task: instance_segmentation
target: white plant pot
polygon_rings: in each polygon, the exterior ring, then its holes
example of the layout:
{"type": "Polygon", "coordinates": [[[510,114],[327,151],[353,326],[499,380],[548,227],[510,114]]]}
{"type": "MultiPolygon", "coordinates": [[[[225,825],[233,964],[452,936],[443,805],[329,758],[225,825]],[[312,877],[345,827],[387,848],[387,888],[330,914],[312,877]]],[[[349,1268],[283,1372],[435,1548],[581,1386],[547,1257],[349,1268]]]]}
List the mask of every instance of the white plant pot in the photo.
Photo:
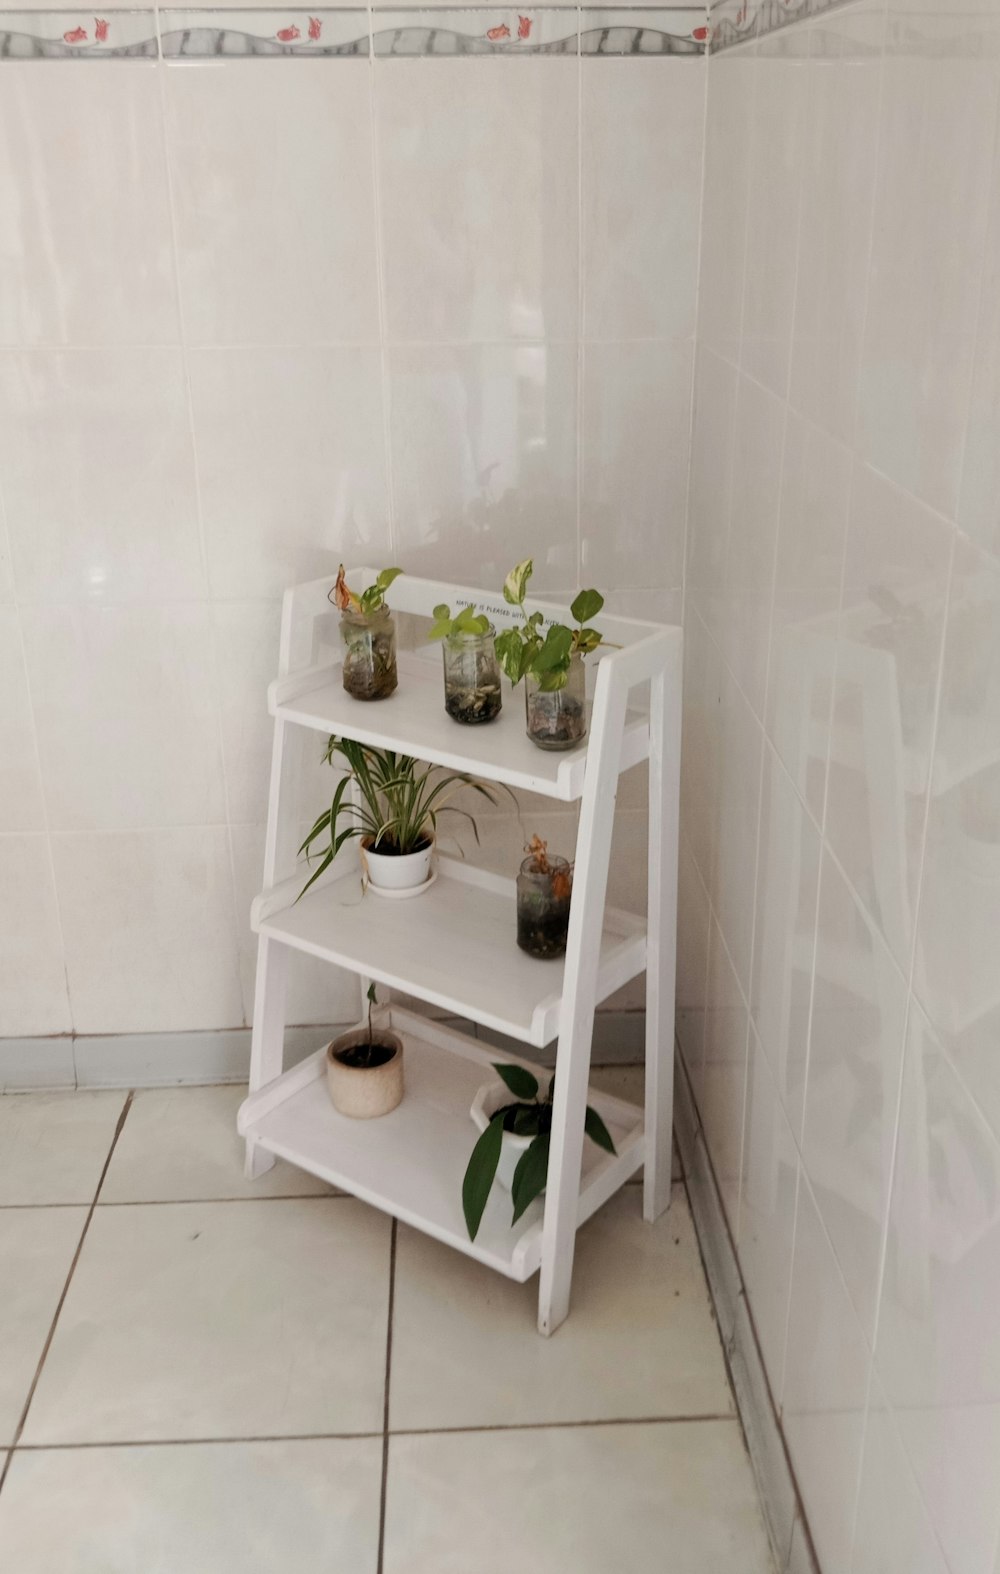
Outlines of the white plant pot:
{"type": "Polygon", "coordinates": [[[336,1058],[338,1052],[368,1042],[367,1026],[340,1035],[326,1047],[326,1068],[328,1091],[334,1107],[343,1115],[357,1119],[373,1119],[387,1114],[397,1107],[403,1096],[403,1045],[398,1036],[388,1031],[376,1029],[376,1036],[380,1042],[393,1045],[394,1053],[390,1059],[377,1066],[369,1068],[347,1065],[336,1058]]]}
{"type": "Polygon", "coordinates": [[[431,869],[435,843],[432,838],[426,847],[407,855],[389,855],[378,852],[365,838],[361,845],[361,859],[372,888],[376,892],[395,892],[415,890],[431,883],[431,869]]]}
{"type": "MultiPolygon", "coordinates": [[[[515,1102],[514,1096],[503,1082],[496,1081],[485,1085],[479,1089],[471,1107],[471,1114],[473,1121],[480,1132],[485,1131],[493,1114],[506,1103],[515,1102]]],[[[519,1136],[505,1130],[502,1135],[500,1157],[495,1179],[509,1192],[512,1188],[514,1172],[520,1159],[535,1138],[528,1136],[519,1136]]]]}

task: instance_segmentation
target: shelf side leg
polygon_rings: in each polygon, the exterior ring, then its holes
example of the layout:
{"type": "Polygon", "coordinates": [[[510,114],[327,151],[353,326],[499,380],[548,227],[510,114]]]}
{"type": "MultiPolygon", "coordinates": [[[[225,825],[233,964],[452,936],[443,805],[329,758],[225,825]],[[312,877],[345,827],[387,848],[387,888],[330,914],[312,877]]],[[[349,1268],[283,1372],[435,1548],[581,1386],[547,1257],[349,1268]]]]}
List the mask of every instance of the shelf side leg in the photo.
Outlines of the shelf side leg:
{"type": "MultiPolygon", "coordinates": [[[[252,1036],[249,1090],[255,1092],[280,1076],[283,1069],[285,1014],[289,949],[263,934],[259,939],[252,1036]]],[[[254,1137],[248,1136],[246,1146],[245,1175],[249,1178],[256,1178],[274,1165],[274,1156],[261,1150],[257,1152],[254,1137]]]]}
{"type": "Polygon", "coordinates": [[[679,818],[680,683],[680,650],[673,661],[652,679],[650,693],[649,818],[645,1058],[645,1121],[644,1218],[651,1223],[668,1208],[671,1194],[677,914],[677,875],[679,818]]]}
{"type": "MultiPolygon", "coordinates": [[[[258,950],[254,1000],[249,1090],[255,1092],[280,1075],[283,1069],[284,1037],[289,952],[266,935],[258,938],[258,950]]],[[[282,810],[290,800],[290,761],[285,748],[285,723],[279,720],[275,724],[272,748],[270,789],[264,863],[264,888],[270,889],[290,865],[289,860],[293,858],[289,815],[282,810]]],[[[274,1165],[274,1156],[259,1148],[251,1134],[246,1140],[245,1174],[248,1179],[257,1178],[274,1165]]],[[[288,601],[286,596],[283,629],[287,621],[288,601]]]]}
{"type": "Polygon", "coordinates": [[[557,1053],[557,1066],[541,1253],[538,1331],[548,1337],[568,1315],[572,1276],[598,968],[627,690],[606,668],[599,671],[579,828],[564,976],[563,1009],[557,1053]]]}

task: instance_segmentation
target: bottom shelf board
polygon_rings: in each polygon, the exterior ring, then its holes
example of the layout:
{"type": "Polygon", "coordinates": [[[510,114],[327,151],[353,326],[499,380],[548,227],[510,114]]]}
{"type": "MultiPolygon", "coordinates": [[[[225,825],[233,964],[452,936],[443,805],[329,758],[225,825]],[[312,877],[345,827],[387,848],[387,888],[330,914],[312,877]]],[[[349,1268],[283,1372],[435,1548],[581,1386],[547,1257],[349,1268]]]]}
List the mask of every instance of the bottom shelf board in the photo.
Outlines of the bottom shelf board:
{"type": "MultiPolygon", "coordinates": [[[[526,1281],[540,1266],[543,1204],[538,1199],[512,1228],[510,1194],[495,1184],[475,1242],[469,1241],[461,1205],[461,1183],[477,1134],[469,1112],[474,1096],[485,1081],[497,1080],[491,1064],[497,1052],[397,1007],[390,1012],[392,1027],[404,1040],[405,1097],[391,1114],[369,1122],[342,1117],[329,1102],[322,1049],[244,1102],[239,1115],[239,1133],[255,1139],[259,1146],[515,1279],[526,1281]]],[[[578,1219],[581,1224],[631,1176],[643,1163],[643,1110],[593,1090],[588,1098],[607,1123],[619,1152],[612,1157],[585,1138],[578,1219]]],[[[552,1075],[517,1058],[544,1079],[552,1075]]]]}

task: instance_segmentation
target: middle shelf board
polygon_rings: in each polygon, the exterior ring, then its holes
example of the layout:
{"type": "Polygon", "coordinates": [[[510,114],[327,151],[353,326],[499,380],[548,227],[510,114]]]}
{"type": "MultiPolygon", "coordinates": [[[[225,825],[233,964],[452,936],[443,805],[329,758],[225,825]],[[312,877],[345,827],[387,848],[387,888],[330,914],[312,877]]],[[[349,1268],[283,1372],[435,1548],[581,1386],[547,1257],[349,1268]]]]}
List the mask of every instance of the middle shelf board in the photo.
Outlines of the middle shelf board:
{"type": "MultiPolygon", "coordinates": [[[[268,694],[271,715],[321,732],[353,738],[372,746],[399,751],[439,765],[565,801],[578,799],[582,795],[587,754],[586,743],[566,753],[541,751],[526,737],[524,693],[503,680],[503,707],[497,719],[482,726],[464,726],[445,713],[441,667],[435,660],[403,653],[398,657],[399,687],[394,694],[379,702],[360,703],[344,691],[340,664],[293,673],[272,683],[268,694]]],[[[620,763],[622,771],[647,758],[649,750],[648,717],[632,712],[626,718],[620,763]]]]}
{"type": "MultiPolygon", "coordinates": [[[[335,1112],[328,1096],[322,1049],[247,1099],[239,1112],[238,1129],[266,1150],[381,1209],[516,1280],[523,1282],[539,1268],[543,1204],[535,1200],[515,1227],[511,1225],[511,1195],[495,1183],[475,1242],[469,1240],[461,1205],[462,1178],[478,1133],[469,1114],[473,1098],[484,1082],[497,1080],[491,1064],[498,1053],[402,1008],[392,1007],[389,1020],[404,1042],[405,1098],[392,1113],[373,1120],[354,1120],[335,1112]]],[[[585,1138],[577,1219],[580,1225],[641,1167],[644,1155],[643,1110],[593,1089],[587,1098],[603,1117],[618,1150],[613,1157],[585,1138]]],[[[551,1073],[532,1067],[543,1086],[551,1073]]]]}
{"type": "MultiPolygon", "coordinates": [[[[304,873],[255,899],[251,921],[255,932],[358,973],[529,1044],[541,1047],[558,1035],[564,980],[563,959],[537,960],[516,947],[515,882],[448,858],[438,858],[438,879],[428,890],[406,901],[383,899],[370,890],[362,897],[359,869],[353,847],[337,859],[344,872],[317,884],[299,901],[294,900],[305,879],[304,873]]],[[[640,918],[614,909],[605,909],[597,983],[599,1002],[644,970],[646,962],[645,926],[640,918]]]]}

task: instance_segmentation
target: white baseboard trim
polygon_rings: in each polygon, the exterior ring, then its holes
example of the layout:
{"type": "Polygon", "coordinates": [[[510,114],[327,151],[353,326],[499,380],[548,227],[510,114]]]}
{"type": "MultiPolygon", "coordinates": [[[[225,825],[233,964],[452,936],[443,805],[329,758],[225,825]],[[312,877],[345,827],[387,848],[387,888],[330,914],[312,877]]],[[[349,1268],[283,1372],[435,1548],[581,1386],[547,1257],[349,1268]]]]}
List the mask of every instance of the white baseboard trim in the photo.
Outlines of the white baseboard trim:
{"type": "Polygon", "coordinates": [[[821,1574],[813,1549],[749,1309],[740,1270],[683,1060],[678,1048],[675,1077],[675,1129],[693,1217],[747,1445],[758,1486],[778,1574],[821,1574]]]}
{"type": "MultiPolygon", "coordinates": [[[[127,1088],[247,1082],[249,1067],[251,1030],[245,1028],[219,1031],[0,1039],[0,1093],[83,1088],[127,1088]]],[[[599,1013],[595,1025],[593,1059],[597,1064],[631,1064],[644,1058],[644,1012],[609,1011],[599,1013]]],[[[351,1023],[289,1028],[286,1033],[286,1065],[294,1064],[351,1023]]],[[[524,1054],[525,1046],[481,1028],[478,1036],[500,1049],[524,1054]]],[[[554,1064],[554,1048],[533,1053],[542,1064],[554,1064]]],[[[445,1018],[470,1031],[471,1024],[445,1018]]]]}

